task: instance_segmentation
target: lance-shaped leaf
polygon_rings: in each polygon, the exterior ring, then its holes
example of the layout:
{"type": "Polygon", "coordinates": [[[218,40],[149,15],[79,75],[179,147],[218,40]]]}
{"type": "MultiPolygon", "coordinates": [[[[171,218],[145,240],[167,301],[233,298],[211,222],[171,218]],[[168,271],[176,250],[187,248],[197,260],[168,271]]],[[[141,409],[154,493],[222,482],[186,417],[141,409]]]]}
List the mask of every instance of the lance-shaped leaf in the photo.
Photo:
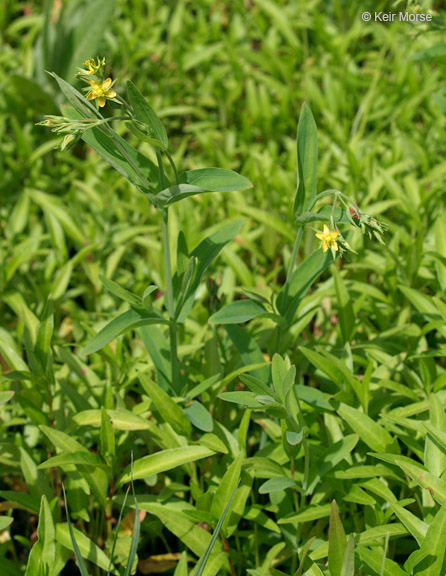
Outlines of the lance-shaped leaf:
{"type": "Polygon", "coordinates": [[[160,148],[167,149],[168,147],[168,141],[166,131],[164,126],[154,111],[150,106],[144,97],[137,88],[131,81],[127,81],[127,92],[130,104],[131,104],[135,118],[147,127],[149,134],[154,140],[153,144],[161,143],[160,148]]]}
{"type": "Polygon", "coordinates": [[[324,252],[319,248],[301,264],[299,266],[292,275],[287,289],[283,287],[279,294],[277,305],[280,312],[286,319],[290,325],[299,305],[311,286],[317,279],[334,261],[331,251],[324,252]]]}
{"type": "Polygon", "coordinates": [[[28,560],[25,576],[33,576],[37,574],[52,574],[55,567],[56,544],[55,539],[55,529],[51,510],[47,498],[42,495],[39,514],[39,524],[37,530],[38,541],[32,547],[28,560]]]}
{"type": "MultiPolygon", "coordinates": [[[[244,219],[238,219],[227,224],[212,234],[208,236],[192,251],[191,256],[197,260],[196,269],[193,281],[192,281],[184,299],[184,303],[178,318],[178,323],[183,323],[189,312],[193,304],[194,298],[204,273],[215,258],[229,241],[233,239],[240,231],[244,223],[244,219]]],[[[178,282],[175,274],[174,281],[178,282]]]]}
{"type": "Polygon", "coordinates": [[[247,190],[253,187],[252,183],[246,178],[233,171],[219,168],[204,168],[185,172],[179,175],[179,183],[164,190],[158,193],[156,197],[156,204],[158,208],[163,208],[171,204],[193,195],[211,192],[231,192],[247,190]]]}
{"type": "Polygon", "coordinates": [[[8,402],[14,396],[15,392],[13,391],[2,391],[4,392],[0,392],[0,406],[8,402]]]}
{"type": "Polygon", "coordinates": [[[330,222],[333,215],[334,222],[346,224],[353,224],[359,225],[359,219],[356,219],[343,208],[337,207],[333,210],[332,206],[328,205],[323,207],[317,212],[304,212],[296,217],[296,221],[298,225],[305,225],[311,222],[330,222]]]}
{"type": "Polygon", "coordinates": [[[418,576],[437,576],[444,573],[442,569],[446,551],[446,540],[444,536],[446,529],[446,506],[443,505],[437,513],[431,523],[419,550],[417,550],[410,555],[404,566],[408,574],[415,574],[418,576]]]}
{"type": "Polygon", "coordinates": [[[317,173],[317,131],[316,124],[311,111],[305,102],[302,107],[297,130],[297,191],[294,206],[294,214],[295,218],[310,207],[316,195],[317,173]]]}
{"type": "Polygon", "coordinates": [[[239,300],[228,305],[219,310],[210,317],[209,322],[211,324],[241,324],[259,316],[267,314],[267,311],[261,303],[251,300],[239,300]]]}
{"type": "MultiPolygon", "coordinates": [[[[187,463],[192,462],[213,455],[213,451],[203,446],[188,446],[164,450],[136,460],[133,465],[133,480],[145,478],[151,475],[167,471],[187,463]]],[[[131,480],[131,472],[130,467],[127,467],[119,481],[120,486],[121,485],[131,480]]]]}
{"type": "Polygon", "coordinates": [[[141,309],[136,309],[133,308],[121,314],[115,318],[103,328],[100,331],[89,343],[89,344],[79,352],[83,355],[89,355],[101,349],[112,340],[120,335],[125,333],[132,329],[153,324],[168,324],[168,322],[159,312],[154,310],[148,311],[141,309]]]}
{"type": "Polygon", "coordinates": [[[337,505],[335,500],[332,501],[329,527],[328,544],[328,563],[330,574],[330,576],[341,576],[342,572],[344,557],[347,546],[347,541],[343,525],[339,515],[337,505]]]}

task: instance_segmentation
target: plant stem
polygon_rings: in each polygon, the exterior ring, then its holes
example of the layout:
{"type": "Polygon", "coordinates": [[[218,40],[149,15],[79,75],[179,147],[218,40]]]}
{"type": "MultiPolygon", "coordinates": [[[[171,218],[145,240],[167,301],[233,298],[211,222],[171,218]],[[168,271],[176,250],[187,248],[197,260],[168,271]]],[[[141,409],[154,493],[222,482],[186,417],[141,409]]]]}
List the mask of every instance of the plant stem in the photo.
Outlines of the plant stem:
{"type": "Polygon", "coordinates": [[[175,313],[171,267],[171,262],[168,229],[168,208],[164,208],[162,212],[163,216],[163,247],[165,267],[166,291],[166,299],[168,312],[170,323],[169,327],[170,339],[171,360],[172,372],[172,386],[175,391],[179,391],[180,385],[180,379],[179,364],[177,346],[177,324],[175,318],[175,313]]]}

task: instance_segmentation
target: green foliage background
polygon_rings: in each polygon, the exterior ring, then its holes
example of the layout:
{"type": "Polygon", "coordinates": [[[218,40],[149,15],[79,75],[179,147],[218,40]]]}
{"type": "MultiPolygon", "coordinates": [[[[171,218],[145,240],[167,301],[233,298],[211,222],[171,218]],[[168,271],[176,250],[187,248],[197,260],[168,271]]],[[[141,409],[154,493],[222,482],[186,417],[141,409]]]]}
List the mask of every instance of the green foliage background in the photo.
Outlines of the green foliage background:
{"type": "MultiPolygon", "coordinates": [[[[15,397],[0,408],[1,477],[0,558],[6,574],[22,574],[36,536],[36,514],[55,520],[44,541],[57,542],[57,562],[50,573],[76,574],[62,508],[61,482],[64,478],[73,522],[95,545],[76,534],[94,575],[107,570],[111,539],[123,494],[117,483],[134,450],[135,459],[163,450],[201,447],[203,459],[151,474],[142,473],[136,484],[139,506],[148,513],[141,525],[138,558],[188,550],[190,567],[201,556],[241,469],[242,483],[207,574],[232,573],[225,551],[229,550],[235,574],[270,575],[273,565],[289,575],[298,571],[303,546],[314,536],[303,574],[341,574],[336,557],[326,566],[330,502],[335,497],[346,533],[356,535],[356,569],[358,574],[443,574],[444,543],[434,540],[446,521],[445,319],[446,264],[444,34],[442,5],[424,2],[420,9],[439,9],[435,25],[363,23],[361,11],[406,9],[382,2],[236,0],[232,2],[142,0],[87,3],[70,0],[63,21],[57,21],[58,2],[9,2],[0,16],[0,336],[1,390],[15,390],[15,397]],[[149,386],[156,374],[140,332],[127,334],[88,359],[77,353],[111,317],[129,306],[104,289],[100,273],[141,297],[148,283],[157,285],[156,302],[165,290],[159,215],[139,192],[81,142],[71,152],[54,150],[60,140],[35,123],[64,103],[45,67],[72,81],[76,65],[97,53],[105,56],[118,93],[131,79],[165,122],[177,163],[185,170],[213,166],[237,170],[255,184],[246,192],[197,196],[170,207],[174,263],[179,230],[191,248],[231,219],[245,217],[243,228],[209,269],[195,308],[182,330],[180,351],[190,390],[213,375],[216,379],[208,388],[177,400],[178,412],[149,386]],[[347,238],[357,254],[329,269],[304,300],[280,350],[295,366],[303,413],[308,425],[312,467],[329,462],[313,493],[304,496],[282,481],[302,476],[303,453],[297,451],[295,476],[290,475],[292,458],[284,451],[280,420],[219,398],[220,392],[246,389],[238,377],[247,361],[233,334],[208,324],[210,314],[241,297],[240,287],[268,296],[283,285],[295,232],[292,216],[296,181],[296,128],[302,102],[308,102],[319,128],[318,191],[335,187],[356,200],[360,208],[389,224],[385,247],[354,232],[347,238]],[[101,449],[108,458],[100,408],[111,410],[116,449],[111,474],[92,481],[101,449]],[[36,468],[54,455],[85,452],[89,454],[55,468],[36,468]],[[217,454],[206,458],[205,447],[217,454]]],[[[244,326],[269,363],[274,351],[271,324],[263,318],[244,326]]],[[[114,562],[125,564],[132,528],[121,533],[114,562]]],[[[310,225],[306,229],[300,259],[319,247],[310,225]]],[[[149,145],[139,147],[152,158],[149,145]]]]}

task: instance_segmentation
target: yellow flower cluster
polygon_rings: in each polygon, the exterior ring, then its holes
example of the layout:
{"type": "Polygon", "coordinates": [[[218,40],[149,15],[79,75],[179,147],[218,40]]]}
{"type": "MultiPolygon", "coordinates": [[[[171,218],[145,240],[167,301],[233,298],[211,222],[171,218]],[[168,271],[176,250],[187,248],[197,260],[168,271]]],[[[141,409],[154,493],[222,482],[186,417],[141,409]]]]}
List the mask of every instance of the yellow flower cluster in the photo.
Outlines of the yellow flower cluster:
{"type": "Polygon", "coordinates": [[[98,56],[97,59],[91,58],[84,62],[84,68],[79,68],[77,74],[81,79],[89,85],[89,87],[84,89],[87,93],[86,98],[89,102],[95,100],[97,105],[102,108],[106,105],[107,100],[111,100],[117,103],[121,103],[117,99],[117,93],[112,89],[113,83],[111,78],[104,79],[105,73],[105,67],[106,63],[105,58],[100,59],[98,56]]]}

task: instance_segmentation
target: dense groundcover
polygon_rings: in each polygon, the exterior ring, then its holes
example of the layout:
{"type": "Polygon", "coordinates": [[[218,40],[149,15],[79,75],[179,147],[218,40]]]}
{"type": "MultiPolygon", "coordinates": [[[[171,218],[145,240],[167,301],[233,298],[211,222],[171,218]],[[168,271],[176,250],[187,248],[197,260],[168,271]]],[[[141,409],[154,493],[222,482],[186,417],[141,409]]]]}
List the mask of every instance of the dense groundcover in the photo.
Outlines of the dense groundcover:
{"type": "Polygon", "coordinates": [[[441,576],[446,573],[446,350],[445,68],[444,17],[440,3],[267,0],[210,1],[112,0],[12,1],[0,14],[0,570],[6,576],[173,574],[217,575],[441,576]],[[430,23],[374,20],[378,12],[434,15],[430,23]],[[54,126],[61,107],[69,122],[68,132],[50,132],[54,126]],[[75,122],[83,129],[92,117],[97,124],[64,140],[75,122]],[[81,88],[90,87],[87,101],[66,87],[81,88]]]}

